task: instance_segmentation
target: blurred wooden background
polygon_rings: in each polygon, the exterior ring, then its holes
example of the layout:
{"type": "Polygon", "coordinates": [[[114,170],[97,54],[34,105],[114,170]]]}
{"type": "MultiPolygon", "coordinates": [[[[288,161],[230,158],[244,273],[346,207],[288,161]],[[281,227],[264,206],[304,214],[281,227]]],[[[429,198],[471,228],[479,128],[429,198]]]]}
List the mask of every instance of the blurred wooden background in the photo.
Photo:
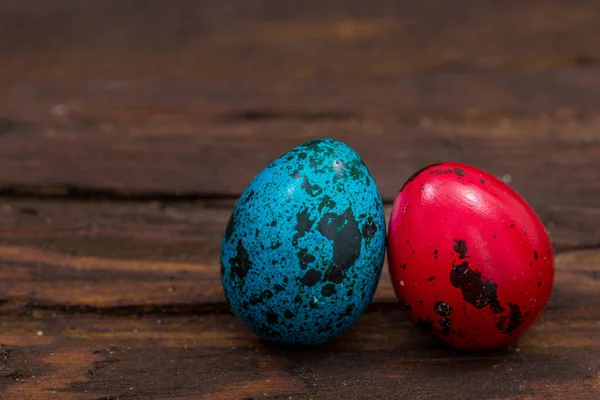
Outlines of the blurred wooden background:
{"type": "Polygon", "coordinates": [[[600,49],[600,3],[596,1],[353,1],[225,0],[221,1],[3,0],[0,4],[0,397],[4,399],[51,399],[436,398],[489,398],[596,399],[600,397],[600,49]],[[343,139],[363,156],[388,204],[414,169],[434,161],[451,160],[474,164],[506,179],[532,204],[548,228],[557,252],[557,278],[554,294],[544,319],[511,350],[488,354],[458,354],[421,335],[400,313],[385,273],[371,308],[347,334],[322,347],[306,350],[276,347],[257,340],[226,308],[218,275],[218,254],[223,228],[238,195],[265,164],[296,145],[317,136],[343,139]]]}

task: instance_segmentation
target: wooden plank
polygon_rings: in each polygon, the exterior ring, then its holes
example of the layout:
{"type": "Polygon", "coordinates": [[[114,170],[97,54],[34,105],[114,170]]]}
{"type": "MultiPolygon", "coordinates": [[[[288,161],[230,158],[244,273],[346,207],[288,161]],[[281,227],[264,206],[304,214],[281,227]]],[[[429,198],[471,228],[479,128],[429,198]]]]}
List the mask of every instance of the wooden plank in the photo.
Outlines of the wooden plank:
{"type": "MultiPolygon", "coordinates": [[[[227,309],[220,282],[219,267],[219,255],[221,240],[233,202],[224,203],[221,208],[209,208],[198,203],[163,205],[156,203],[72,202],[56,201],[20,200],[0,203],[0,264],[0,309],[7,313],[21,313],[34,309],[108,312],[114,314],[133,314],[147,312],[189,313],[227,309]]],[[[387,277],[378,294],[378,298],[392,300],[394,292],[387,277]]]]}
{"type": "Polygon", "coordinates": [[[130,306],[155,310],[161,307],[189,309],[199,303],[221,302],[223,297],[218,279],[218,255],[221,235],[229,211],[209,212],[202,206],[175,209],[155,203],[144,204],[80,202],[17,201],[3,203],[0,215],[1,236],[0,255],[3,267],[0,293],[7,309],[38,307],[59,309],[70,307],[86,309],[109,308],[131,313],[130,306]]]}
{"type": "Polygon", "coordinates": [[[505,351],[486,353],[460,353],[448,349],[424,335],[403,316],[395,304],[376,304],[345,334],[324,346],[304,348],[275,346],[261,341],[244,328],[241,322],[229,313],[181,316],[161,315],[121,318],[105,314],[101,316],[35,311],[28,317],[7,316],[0,320],[0,393],[4,399],[78,399],[101,398],[188,399],[201,397],[213,399],[266,398],[427,398],[463,398],[467,399],[526,398],[562,399],[569,398],[594,399],[600,390],[600,350],[597,345],[600,335],[600,279],[600,251],[572,252],[559,257],[556,289],[547,311],[541,321],[513,347],[505,351]]]}
{"type": "Polygon", "coordinates": [[[599,389],[600,359],[597,344],[600,339],[598,273],[600,266],[600,254],[595,251],[572,253],[560,258],[556,290],[544,318],[512,350],[489,353],[459,353],[448,350],[422,334],[403,317],[395,306],[373,306],[348,333],[321,347],[300,349],[274,346],[260,341],[244,328],[241,322],[228,313],[197,316],[177,316],[162,315],[132,318],[42,312],[36,311],[29,317],[4,317],[0,321],[0,391],[5,399],[33,399],[48,397],[55,399],[72,399],[138,397],[149,399],[189,399],[204,395],[217,399],[276,397],[317,398],[336,396],[344,398],[401,397],[447,398],[449,390],[459,398],[570,398],[594,399],[599,389]]]}
{"type": "Polygon", "coordinates": [[[599,390],[600,272],[598,196],[600,137],[597,102],[600,87],[597,2],[491,2],[430,0],[413,4],[389,0],[346,2],[182,1],[174,8],[156,0],[148,1],[4,0],[0,12],[0,76],[0,185],[4,195],[0,211],[0,397],[8,399],[101,399],[136,397],[152,399],[325,398],[447,398],[450,392],[461,398],[597,398],[599,390]],[[345,336],[315,349],[282,348],[258,341],[226,309],[218,277],[219,240],[234,200],[255,173],[271,159],[295,145],[319,135],[346,140],[364,156],[388,202],[415,168],[445,158],[476,164],[508,179],[535,206],[547,225],[558,250],[556,285],[550,305],[542,321],[513,349],[500,353],[470,354],[452,352],[419,333],[398,311],[386,273],[368,312],[345,336]],[[31,194],[61,199],[41,201],[30,198],[31,194]],[[181,201],[225,197],[232,200],[181,201]]]}
{"type": "MultiPolygon", "coordinates": [[[[116,314],[160,313],[181,314],[226,310],[220,281],[218,257],[222,235],[233,204],[231,201],[213,202],[211,207],[201,203],[162,204],[157,202],[139,203],[91,202],[75,201],[3,200],[0,204],[0,264],[0,311],[9,314],[28,312],[37,309],[60,311],[64,310],[116,314]]],[[[552,230],[555,246],[559,251],[595,245],[573,220],[569,220],[552,230]]],[[[385,267],[374,301],[382,303],[395,303],[394,293],[385,267]]],[[[559,268],[567,268],[562,264],[559,260],[559,268]]],[[[390,206],[385,209],[389,216],[390,206]]]]}
{"type": "MultiPolygon", "coordinates": [[[[193,111],[177,110],[162,117],[160,108],[152,115],[151,107],[137,110],[107,110],[103,118],[101,108],[92,106],[87,117],[70,117],[55,124],[25,122],[1,138],[3,144],[0,148],[0,182],[10,188],[28,185],[39,193],[39,186],[71,187],[112,190],[122,195],[141,194],[211,196],[216,195],[237,196],[257,173],[271,160],[296,145],[313,137],[328,136],[344,140],[360,153],[371,170],[385,199],[391,201],[406,178],[419,167],[441,160],[456,160],[476,165],[497,175],[510,177],[512,185],[547,219],[559,221],[576,209],[588,215],[580,220],[584,231],[595,232],[598,212],[596,183],[600,177],[600,134],[597,116],[572,117],[558,114],[547,120],[530,115],[513,119],[497,113],[486,114],[470,122],[463,113],[445,117],[429,113],[415,113],[413,121],[397,122],[390,116],[380,119],[308,120],[289,118],[251,122],[194,122],[193,111]]],[[[34,110],[30,104],[14,102],[14,107],[21,105],[22,110],[34,110]]]]}
{"type": "Polygon", "coordinates": [[[430,0],[417,3],[386,0],[346,2],[341,0],[294,2],[266,2],[258,0],[212,1],[197,2],[190,0],[179,1],[177,7],[167,7],[160,1],[133,0],[125,3],[115,0],[99,0],[92,5],[73,0],[60,0],[49,3],[39,0],[5,0],[0,7],[0,36],[7,38],[0,46],[3,62],[0,68],[1,82],[43,82],[78,83],[102,80],[121,82],[161,80],[189,84],[195,82],[213,82],[238,83],[250,81],[277,82],[315,77],[321,80],[350,80],[368,75],[384,77],[409,72],[426,72],[438,70],[459,70],[522,69],[596,65],[600,57],[598,38],[600,27],[595,16],[600,7],[595,1],[533,1],[524,3],[514,0],[497,3],[462,0],[449,4],[441,0],[430,0]]]}
{"type": "Polygon", "coordinates": [[[303,141],[324,135],[344,140],[358,150],[371,169],[385,198],[390,201],[406,178],[419,166],[442,159],[464,161],[512,178],[512,183],[539,211],[558,219],[575,207],[597,213],[592,183],[598,180],[599,139],[597,100],[600,89],[596,2],[504,2],[500,5],[465,0],[450,6],[440,0],[411,4],[387,0],[349,5],[338,0],[323,2],[181,2],[179,7],[166,7],[160,2],[120,2],[103,0],[90,5],[72,0],[52,2],[10,0],[0,5],[0,34],[14,39],[0,44],[0,84],[0,184],[41,192],[39,185],[115,191],[120,195],[143,194],[239,195],[252,176],[278,155],[303,141]]]}

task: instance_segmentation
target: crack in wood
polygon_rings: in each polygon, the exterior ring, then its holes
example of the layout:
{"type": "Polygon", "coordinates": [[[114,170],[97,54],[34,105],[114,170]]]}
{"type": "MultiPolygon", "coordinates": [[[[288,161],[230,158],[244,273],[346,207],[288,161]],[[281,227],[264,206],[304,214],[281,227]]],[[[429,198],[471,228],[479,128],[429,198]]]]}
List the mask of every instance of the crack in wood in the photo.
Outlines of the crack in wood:
{"type": "Polygon", "coordinates": [[[182,202],[196,202],[217,203],[238,201],[239,195],[235,194],[202,192],[182,192],[158,191],[138,192],[72,185],[67,184],[61,185],[0,184],[0,198],[10,200],[14,199],[25,200],[56,200],[90,202],[102,201],[125,202],[163,202],[167,203],[182,202]]]}

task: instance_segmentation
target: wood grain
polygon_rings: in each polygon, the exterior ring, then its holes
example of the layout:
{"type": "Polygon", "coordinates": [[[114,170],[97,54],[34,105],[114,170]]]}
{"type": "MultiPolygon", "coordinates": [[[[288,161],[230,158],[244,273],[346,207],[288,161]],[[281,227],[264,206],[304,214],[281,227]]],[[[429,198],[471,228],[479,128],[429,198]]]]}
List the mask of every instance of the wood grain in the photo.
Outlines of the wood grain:
{"type": "Polygon", "coordinates": [[[289,398],[300,399],[333,397],[344,398],[453,398],[480,399],[495,398],[594,399],[600,390],[600,354],[597,344],[600,339],[599,287],[600,255],[598,251],[572,253],[559,257],[556,289],[547,311],[541,321],[511,349],[489,353],[460,353],[447,349],[423,334],[403,317],[395,304],[376,303],[346,334],[323,346],[311,348],[281,347],[262,342],[244,328],[241,322],[229,313],[182,316],[163,315],[124,317],[86,315],[55,312],[35,311],[28,317],[7,316],[0,321],[0,391],[5,399],[74,399],[135,397],[149,399],[190,399],[204,396],[211,399],[266,398],[289,398]]]}
{"type": "Polygon", "coordinates": [[[0,398],[5,399],[300,399],[332,398],[597,399],[600,392],[600,206],[600,114],[596,106],[600,91],[600,3],[592,1],[481,2],[477,0],[401,2],[391,0],[355,1],[182,0],[172,4],[161,1],[3,0],[0,5],[0,192],[0,398]],[[490,353],[459,353],[448,349],[418,331],[398,310],[386,270],[370,308],[346,334],[319,348],[278,347],[258,340],[228,311],[219,282],[218,255],[222,232],[234,202],[251,178],[271,160],[305,140],[325,136],[344,140],[363,156],[388,204],[409,174],[428,163],[449,159],[474,164],[508,180],[535,208],[548,228],[558,254],[555,290],[543,319],[511,349],[490,353]]]}
{"type": "Polygon", "coordinates": [[[417,168],[443,159],[471,163],[500,176],[511,176],[513,185],[541,212],[559,220],[574,209],[585,210],[587,216],[579,221],[589,233],[598,212],[590,182],[597,182],[600,135],[597,102],[600,86],[597,39],[599,30],[596,2],[503,2],[502,6],[465,0],[449,6],[438,0],[413,4],[384,0],[373,3],[329,1],[301,3],[185,1],[167,9],[160,1],[126,3],[102,0],[89,7],[72,0],[53,2],[11,0],[0,6],[0,34],[15,39],[1,44],[0,82],[5,85],[0,94],[0,182],[4,187],[31,190],[77,188],[107,190],[118,194],[238,196],[254,175],[271,160],[304,140],[327,135],[347,142],[363,156],[387,201],[392,199],[404,180],[417,168]]]}
{"type": "MultiPolygon", "coordinates": [[[[600,132],[597,117],[536,119],[530,116],[514,120],[482,116],[479,122],[462,119],[446,120],[438,112],[437,117],[424,117],[431,128],[385,120],[370,122],[364,120],[314,121],[283,120],[248,122],[215,122],[208,125],[194,124],[189,113],[172,112],[162,123],[159,110],[145,121],[143,117],[125,113],[120,122],[112,120],[111,126],[126,126],[106,134],[98,121],[93,128],[81,128],[81,122],[61,122],[55,128],[50,121],[38,129],[28,125],[0,138],[0,180],[9,192],[32,191],[39,195],[55,192],[68,194],[73,187],[84,193],[90,189],[120,196],[189,197],[205,198],[219,196],[236,197],[250,181],[269,161],[296,145],[315,137],[326,136],[342,139],[360,152],[372,172],[383,196],[388,201],[392,200],[407,177],[422,166],[442,160],[457,160],[475,165],[507,179],[545,219],[551,230],[561,230],[569,220],[569,228],[579,232],[575,237],[561,237],[562,241],[572,240],[574,245],[583,236],[588,244],[600,241],[597,229],[600,213],[596,199],[600,177],[600,132]]],[[[23,103],[23,110],[32,108],[23,103]]]]}
{"type": "MultiPolygon", "coordinates": [[[[222,235],[233,205],[232,201],[203,203],[113,202],[46,200],[5,200],[0,202],[0,264],[0,311],[8,314],[28,312],[33,309],[81,311],[125,315],[148,313],[190,314],[226,310],[219,276],[219,252],[222,235]]],[[[588,240],[574,223],[552,231],[556,238],[553,243],[558,251],[590,246],[588,240]]],[[[394,303],[395,299],[386,266],[375,298],[375,302],[394,303]]],[[[391,207],[385,207],[388,215],[391,207]]]]}
{"type": "Polygon", "coordinates": [[[400,313],[385,277],[371,308],[348,333],[323,347],[311,349],[283,348],[262,343],[223,307],[222,294],[204,290],[203,281],[218,289],[216,256],[221,232],[232,204],[225,202],[178,204],[20,200],[2,202],[1,220],[3,242],[0,249],[2,293],[8,293],[0,321],[0,390],[5,399],[76,399],[105,398],[190,399],[202,396],[215,399],[262,398],[382,397],[399,398],[425,397],[440,398],[451,388],[466,398],[526,398],[532,396],[543,398],[593,398],[597,392],[600,367],[596,344],[600,336],[598,323],[600,254],[596,251],[569,252],[559,255],[556,288],[545,318],[511,351],[486,354],[454,353],[419,333],[400,313]],[[171,285],[176,291],[159,291],[153,282],[171,285]],[[14,292],[28,286],[24,303],[14,292]],[[197,291],[176,289],[187,283],[197,291]]]}
{"type": "Polygon", "coordinates": [[[464,398],[557,398],[594,398],[598,390],[599,357],[600,251],[566,251],[557,256],[557,274],[554,294],[544,319],[510,351],[486,354],[453,353],[417,331],[399,312],[387,274],[383,276],[374,301],[366,315],[346,334],[321,348],[301,349],[272,346],[257,339],[227,310],[220,287],[217,258],[219,239],[232,204],[225,201],[210,206],[200,203],[181,204],[5,200],[1,206],[0,287],[0,392],[5,399],[97,399],[104,398],[189,399],[202,397],[218,399],[259,398],[370,398],[374,396],[394,398],[442,398],[450,387],[464,398]]]}
{"type": "Polygon", "coordinates": [[[100,0],[89,6],[76,0],[60,0],[49,3],[42,0],[5,0],[0,10],[0,35],[12,39],[3,41],[0,50],[6,57],[1,67],[3,82],[44,82],[66,84],[79,84],[91,81],[142,82],[157,79],[188,84],[193,82],[235,84],[253,81],[270,85],[295,79],[350,80],[367,76],[392,76],[409,72],[527,69],[597,65],[600,54],[597,44],[600,28],[596,16],[600,6],[594,1],[530,1],[526,5],[514,0],[498,3],[462,0],[449,4],[441,0],[429,0],[416,3],[387,0],[345,2],[341,0],[295,2],[285,1],[238,0],[225,2],[182,0],[174,8],[158,0],[121,2],[117,0],[100,0]]]}

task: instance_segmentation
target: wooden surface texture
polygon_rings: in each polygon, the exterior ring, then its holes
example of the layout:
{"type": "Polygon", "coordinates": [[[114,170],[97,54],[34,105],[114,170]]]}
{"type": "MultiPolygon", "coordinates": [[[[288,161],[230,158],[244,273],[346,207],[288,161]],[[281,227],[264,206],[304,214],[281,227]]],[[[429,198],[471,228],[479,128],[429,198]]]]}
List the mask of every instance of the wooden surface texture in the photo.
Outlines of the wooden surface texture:
{"type": "Polygon", "coordinates": [[[233,0],[229,1],[2,0],[0,10],[0,399],[49,399],[373,399],[600,399],[600,5],[594,1],[348,1],[233,0]],[[556,285],[546,313],[530,332],[510,349],[488,353],[461,353],[445,348],[412,325],[399,311],[386,268],[371,307],[347,333],[323,346],[306,349],[275,346],[256,339],[228,310],[220,284],[218,255],[222,232],[236,200],[254,175],[274,158],[298,144],[318,136],[344,140],[362,155],[386,200],[386,211],[405,179],[425,164],[443,160],[463,161],[488,170],[514,186],[538,212],[548,229],[557,253],[556,285]]]}

